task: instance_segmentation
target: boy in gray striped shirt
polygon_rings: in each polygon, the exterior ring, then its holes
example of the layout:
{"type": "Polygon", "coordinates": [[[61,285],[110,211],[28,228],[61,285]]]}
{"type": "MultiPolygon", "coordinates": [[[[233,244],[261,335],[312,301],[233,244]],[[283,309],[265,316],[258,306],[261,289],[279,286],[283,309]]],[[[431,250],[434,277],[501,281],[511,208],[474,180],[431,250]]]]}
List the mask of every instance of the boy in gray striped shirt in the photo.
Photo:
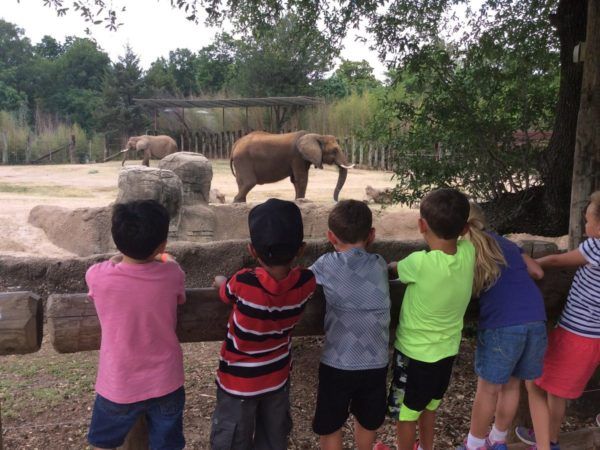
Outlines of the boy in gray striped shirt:
{"type": "Polygon", "coordinates": [[[338,203],[329,215],[327,237],[336,250],[321,256],[310,268],[324,291],[326,303],[325,326],[325,340],[319,368],[319,383],[316,408],[312,430],[319,435],[321,449],[342,449],[342,428],[350,413],[354,414],[356,447],[360,450],[372,450],[376,432],[384,421],[386,409],[386,377],[387,373],[390,313],[389,285],[386,261],[379,255],[368,253],[365,248],[374,240],[375,230],[372,226],[372,214],[365,202],[346,200],[338,203]]]}

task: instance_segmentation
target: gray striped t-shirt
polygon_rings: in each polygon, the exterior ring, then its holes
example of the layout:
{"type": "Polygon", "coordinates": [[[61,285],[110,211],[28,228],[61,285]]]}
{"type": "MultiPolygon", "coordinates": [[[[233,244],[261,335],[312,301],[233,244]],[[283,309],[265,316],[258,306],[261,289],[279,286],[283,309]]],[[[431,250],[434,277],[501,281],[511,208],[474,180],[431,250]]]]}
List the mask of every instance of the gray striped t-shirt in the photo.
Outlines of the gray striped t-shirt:
{"type": "Polygon", "coordinates": [[[325,327],[325,340],[321,362],[332,367],[345,370],[359,370],[381,368],[388,364],[388,354],[390,311],[389,283],[386,261],[379,255],[369,253],[362,249],[355,248],[344,252],[331,252],[320,257],[310,268],[315,275],[318,284],[323,286],[326,302],[325,327]]]}
{"type": "Polygon", "coordinates": [[[559,321],[559,325],[576,334],[592,338],[600,338],[600,238],[589,238],[580,244],[579,250],[589,264],[579,268],[576,273],[568,295],[567,301],[559,321]]]}

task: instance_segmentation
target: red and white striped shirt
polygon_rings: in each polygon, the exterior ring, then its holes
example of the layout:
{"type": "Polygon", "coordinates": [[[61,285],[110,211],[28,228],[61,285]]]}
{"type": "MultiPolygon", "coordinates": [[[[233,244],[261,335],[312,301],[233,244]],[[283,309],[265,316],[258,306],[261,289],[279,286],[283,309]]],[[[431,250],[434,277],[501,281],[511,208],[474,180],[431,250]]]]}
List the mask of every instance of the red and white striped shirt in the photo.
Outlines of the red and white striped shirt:
{"type": "Polygon", "coordinates": [[[220,360],[216,381],[219,387],[231,395],[243,397],[252,397],[275,391],[283,387],[287,382],[291,366],[291,332],[299,320],[306,304],[316,288],[316,283],[313,273],[307,269],[293,268],[286,278],[278,281],[272,278],[265,269],[260,267],[253,269],[242,269],[235,274],[220,288],[220,297],[225,302],[234,306],[229,318],[227,335],[221,347],[220,360]]]}

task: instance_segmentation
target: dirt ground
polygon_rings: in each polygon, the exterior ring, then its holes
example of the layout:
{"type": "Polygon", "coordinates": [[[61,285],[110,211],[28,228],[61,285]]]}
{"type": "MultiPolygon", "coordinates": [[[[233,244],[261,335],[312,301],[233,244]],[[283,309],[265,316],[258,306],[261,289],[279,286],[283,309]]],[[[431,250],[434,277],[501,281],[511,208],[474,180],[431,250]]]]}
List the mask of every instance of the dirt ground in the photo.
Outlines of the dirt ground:
{"type": "MultiPolygon", "coordinates": [[[[33,254],[44,256],[73,256],[68,252],[55,246],[48,241],[43,231],[26,223],[29,212],[35,205],[56,205],[71,208],[105,206],[114,201],[117,195],[117,185],[120,162],[110,162],[99,164],[75,165],[7,166],[0,166],[0,237],[0,254],[22,255],[33,254]]],[[[339,198],[364,199],[366,184],[378,188],[393,187],[392,172],[351,169],[339,198]]],[[[326,166],[323,170],[310,170],[306,198],[317,203],[331,203],[338,172],[335,168],[326,166]]],[[[229,169],[229,161],[217,160],[213,162],[213,177],[212,186],[225,195],[227,202],[231,202],[237,191],[235,180],[229,169]]],[[[260,202],[272,196],[292,200],[294,196],[293,184],[287,179],[279,182],[255,187],[248,196],[248,202],[260,202]]],[[[416,210],[394,205],[386,210],[401,213],[400,222],[406,220],[412,238],[418,237],[415,225],[416,210]]],[[[151,165],[155,167],[158,163],[152,160],[151,165]]],[[[403,223],[396,223],[402,229],[403,223]]],[[[135,164],[130,161],[126,164],[135,164]]]]}
{"type": "MultiPolygon", "coordinates": [[[[68,257],[74,255],[50,243],[42,230],[27,223],[29,212],[35,205],[54,205],[72,208],[105,206],[114,201],[117,195],[117,185],[120,162],[115,161],[101,164],[73,165],[0,166],[0,237],[0,254],[19,256],[31,255],[68,257]]],[[[379,236],[394,237],[401,239],[416,239],[420,238],[416,225],[418,211],[405,206],[396,205],[386,207],[382,213],[386,219],[380,222],[379,236]]],[[[394,186],[393,173],[389,172],[351,169],[339,199],[364,199],[366,185],[381,189],[394,186]]],[[[309,180],[306,198],[317,203],[331,204],[338,173],[334,167],[325,166],[323,170],[312,169],[309,173],[309,180]]],[[[213,165],[213,177],[212,186],[225,195],[227,202],[231,202],[237,191],[235,179],[230,170],[228,160],[214,160],[213,165]]],[[[279,182],[255,187],[248,196],[248,202],[260,202],[270,197],[277,197],[293,200],[295,190],[288,179],[279,182]]],[[[561,248],[566,248],[567,238],[554,239],[561,248]]],[[[519,239],[533,237],[528,235],[514,235],[519,239]]],[[[382,209],[377,205],[371,205],[375,209],[382,209]]],[[[157,162],[152,160],[151,165],[156,166],[157,162]]],[[[127,164],[136,164],[130,160],[127,164]]]]}

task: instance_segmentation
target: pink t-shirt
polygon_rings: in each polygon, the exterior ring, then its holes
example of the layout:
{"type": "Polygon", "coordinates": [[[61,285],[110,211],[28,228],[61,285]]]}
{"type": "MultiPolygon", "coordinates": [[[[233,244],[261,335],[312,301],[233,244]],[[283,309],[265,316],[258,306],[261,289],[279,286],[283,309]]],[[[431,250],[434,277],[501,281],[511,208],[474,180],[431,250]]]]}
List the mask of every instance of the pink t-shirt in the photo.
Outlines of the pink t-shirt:
{"type": "Polygon", "coordinates": [[[115,265],[108,260],[91,266],[86,273],[86,281],[89,288],[89,296],[94,303],[102,329],[102,335],[97,378],[95,387],[98,394],[116,403],[130,403],[163,396],[181,387],[184,383],[183,360],[182,350],[175,332],[177,321],[177,305],[185,302],[185,276],[179,265],[173,262],[162,263],[154,262],[139,265],[120,263],[115,265]]]}

